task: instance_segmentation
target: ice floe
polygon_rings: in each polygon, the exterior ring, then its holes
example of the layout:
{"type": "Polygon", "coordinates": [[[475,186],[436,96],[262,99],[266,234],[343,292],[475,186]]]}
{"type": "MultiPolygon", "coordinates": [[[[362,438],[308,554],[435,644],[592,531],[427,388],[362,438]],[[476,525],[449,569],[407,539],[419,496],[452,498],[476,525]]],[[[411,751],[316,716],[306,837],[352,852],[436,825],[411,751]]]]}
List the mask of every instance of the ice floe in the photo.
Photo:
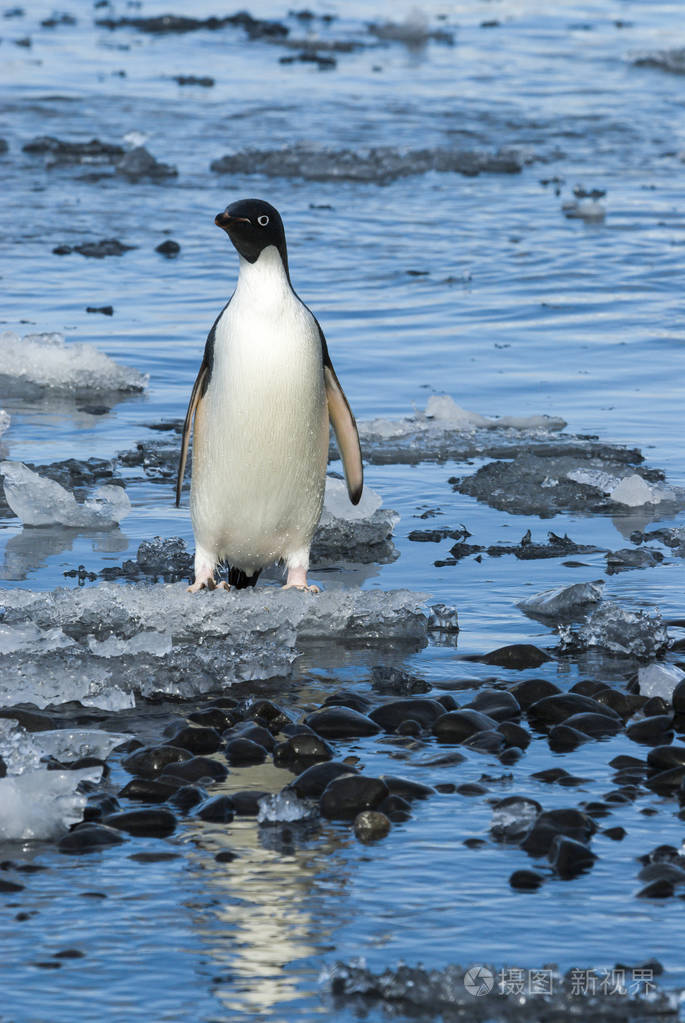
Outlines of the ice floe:
{"type": "Polygon", "coordinates": [[[640,667],[638,673],[638,686],[640,694],[650,698],[659,697],[668,703],[672,701],[673,693],[676,687],[685,677],[685,672],[675,665],[654,662],[640,667]]]}
{"type": "Polygon", "coordinates": [[[311,556],[313,566],[344,561],[361,563],[388,562],[399,556],[392,542],[392,534],[400,517],[395,511],[382,508],[382,497],[368,486],[364,488],[360,502],[357,506],[351,504],[344,481],[327,476],[323,511],[313,542],[311,556]]]}
{"type": "Polygon", "coordinates": [[[604,583],[600,580],[595,582],[581,583],[546,590],[519,601],[517,606],[527,614],[534,616],[557,618],[574,616],[585,612],[589,606],[599,603],[602,597],[604,583]]]}
{"type": "Polygon", "coordinates": [[[657,608],[652,613],[626,610],[614,602],[606,601],[575,631],[563,626],[559,629],[562,651],[575,653],[594,648],[609,655],[634,657],[643,660],[650,660],[664,653],[671,644],[667,629],[657,608]]]}
{"type": "Polygon", "coordinates": [[[0,463],[6,501],[14,513],[28,526],[62,525],[71,527],[100,528],[115,526],[130,513],[131,507],[129,499],[124,489],[115,485],[102,485],[84,504],[79,504],[72,493],[53,480],[38,474],[20,462],[5,461],[0,463]]]}
{"type": "Polygon", "coordinates": [[[188,594],[184,583],[123,586],[109,583],[80,589],[60,589],[47,593],[16,589],[4,592],[0,606],[0,622],[6,645],[0,682],[0,706],[29,702],[39,707],[72,700],[114,710],[131,706],[134,695],[151,696],[160,693],[190,698],[239,681],[288,675],[299,652],[311,644],[321,647],[382,647],[418,649],[426,645],[431,627],[423,595],[404,590],[394,591],[331,589],[315,596],[264,584],[251,591],[188,594]]]}
{"type": "Polygon", "coordinates": [[[63,335],[58,333],[29,334],[22,338],[9,331],[0,335],[0,389],[5,397],[34,398],[40,396],[67,396],[92,398],[93,394],[115,392],[139,392],[145,389],[149,377],[132,368],[121,365],[90,344],[82,342],[67,343],[63,335]]]}
{"type": "Polygon", "coordinates": [[[11,422],[10,415],[4,409],[0,409],[0,436],[8,430],[11,422]]]}

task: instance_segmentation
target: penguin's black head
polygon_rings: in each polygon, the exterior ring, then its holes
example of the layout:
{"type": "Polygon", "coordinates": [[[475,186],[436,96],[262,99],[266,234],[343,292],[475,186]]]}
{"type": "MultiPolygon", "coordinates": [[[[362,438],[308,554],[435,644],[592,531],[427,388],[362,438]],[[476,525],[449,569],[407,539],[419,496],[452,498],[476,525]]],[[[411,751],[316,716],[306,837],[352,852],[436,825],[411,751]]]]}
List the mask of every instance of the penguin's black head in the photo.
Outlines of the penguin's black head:
{"type": "Polygon", "coordinates": [[[255,263],[264,249],[271,245],[276,246],[287,272],[287,255],[285,235],[282,220],[277,210],[267,202],[257,199],[243,199],[233,203],[215,217],[215,224],[225,230],[239,254],[251,263],[255,263]]]}

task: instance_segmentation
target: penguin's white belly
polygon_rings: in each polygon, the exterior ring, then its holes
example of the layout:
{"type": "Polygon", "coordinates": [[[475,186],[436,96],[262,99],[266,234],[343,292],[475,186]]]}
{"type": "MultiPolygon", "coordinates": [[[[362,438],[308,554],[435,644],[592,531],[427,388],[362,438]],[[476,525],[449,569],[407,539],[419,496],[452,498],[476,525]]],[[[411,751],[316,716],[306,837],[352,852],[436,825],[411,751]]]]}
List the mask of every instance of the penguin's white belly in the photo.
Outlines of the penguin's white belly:
{"type": "Polygon", "coordinates": [[[256,309],[243,299],[239,288],[216,328],[212,377],[196,416],[191,497],[191,509],[196,542],[210,555],[250,574],[278,560],[306,557],[322,508],[329,433],[327,405],[323,377],[321,344],[315,320],[291,292],[284,300],[256,309]]]}

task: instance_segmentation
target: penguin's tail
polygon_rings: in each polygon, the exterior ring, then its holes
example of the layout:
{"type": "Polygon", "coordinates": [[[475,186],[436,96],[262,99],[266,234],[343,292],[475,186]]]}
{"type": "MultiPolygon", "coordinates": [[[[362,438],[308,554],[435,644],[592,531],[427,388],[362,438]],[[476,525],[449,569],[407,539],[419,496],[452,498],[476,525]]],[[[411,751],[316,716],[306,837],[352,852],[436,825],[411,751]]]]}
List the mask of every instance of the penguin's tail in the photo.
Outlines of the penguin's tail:
{"type": "Polygon", "coordinates": [[[231,567],[228,574],[228,581],[230,586],[238,590],[255,586],[260,574],[260,569],[251,575],[247,575],[243,570],[231,567]]]}

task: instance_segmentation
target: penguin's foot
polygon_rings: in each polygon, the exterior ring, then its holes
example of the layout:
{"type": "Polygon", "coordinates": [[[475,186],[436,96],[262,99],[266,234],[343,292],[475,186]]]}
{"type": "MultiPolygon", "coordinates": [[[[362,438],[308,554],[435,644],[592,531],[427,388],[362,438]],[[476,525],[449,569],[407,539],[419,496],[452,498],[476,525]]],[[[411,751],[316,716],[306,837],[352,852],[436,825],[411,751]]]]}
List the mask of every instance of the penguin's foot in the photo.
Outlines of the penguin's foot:
{"type": "Polygon", "coordinates": [[[230,586],[224,579],[217,584],[212,576],[205,579],[196,579],[194,583],[186,588],[188,593],[196,593],[205,588],[209,591],[212,591],[216,589],[222,589],[228,591],[232,588],[230,586]]]}
{"type": "Polygon", "coordinates": [[[315,584],[308,584],[307,579],[307,573],[305,568],[298,567],[289,569],[286,584],[281,588],[287,590],[293,588],[306,592],[317,594],[321,591],[315,584]]]}

